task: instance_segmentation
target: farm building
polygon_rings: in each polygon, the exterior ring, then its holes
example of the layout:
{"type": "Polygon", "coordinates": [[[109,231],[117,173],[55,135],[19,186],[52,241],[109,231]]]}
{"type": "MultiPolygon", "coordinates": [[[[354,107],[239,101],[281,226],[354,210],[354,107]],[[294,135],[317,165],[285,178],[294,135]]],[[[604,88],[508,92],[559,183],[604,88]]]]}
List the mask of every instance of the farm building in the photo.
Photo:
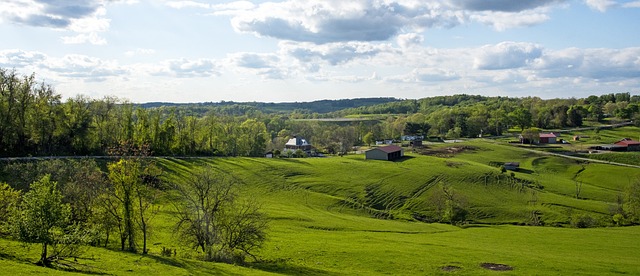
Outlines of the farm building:
{"type": "Polygon", "coordinates": [[[386,139],[382,140],[379,140],[375,141],[375,144],[378,145],[389,145],[393,144],[393,139],[386,139]]]}
{"type": "Polygon", "coordinates": [[[506,162],[508,163],[504,163],[504,165],[503,165],[506,170],[517,171],[519,167],[519,162],[506,162]]]}
{"type": "Polygon", "coordinates": [[[542,144],[553,144],[557,143],[557,136],[553,133],[540,133],[539,136],[539,143],[542,144]]]}
{"type": "Polygon", "coordinates": [[[371,149],[365,152],[365,159],[382,160],[386,160],[391,161],[400,158],[404,156],[404,151],[401,147],[393,145],[381,147],[371,149]]]}
{"type": "Polygon", "coordinates": [[[640,151],[640,142],[627,138],[625,138],[615,143],[615,145],[616,145],[627,148],[626,149],[626,151],[640,151]]]}
{"type": "Polygon", "coordinates": [[[295,151],[299,149],[300,150],[307,153],[308,154],[310,153],[313,147],[310,143],[308,143],[306,139],[302,138],[303,137],[294,136],[293,138],[289,139],[287,143],[285,145],[284,151],[295,151]]]}

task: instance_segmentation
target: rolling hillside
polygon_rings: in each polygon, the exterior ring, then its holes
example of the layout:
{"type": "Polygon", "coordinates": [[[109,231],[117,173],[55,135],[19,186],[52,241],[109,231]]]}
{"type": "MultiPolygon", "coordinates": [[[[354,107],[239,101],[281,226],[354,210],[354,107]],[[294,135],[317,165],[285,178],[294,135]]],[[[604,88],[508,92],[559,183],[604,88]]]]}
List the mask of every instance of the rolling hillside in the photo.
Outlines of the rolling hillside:
{"type": "MultiPolygon", "coordinates": [[[[640,235],[640,227],[626,227],[578,229],[568,227],[573,216],[587,214],[603,226],[610,223],[609,209],[614,205],[617,194],[631,181],[640,175],[640,170],[607,165],[582,163],[558,157],[545,156],[487,141],[476,142],[439,145],[443,147],[465,149],[443,157],[412,154],[398,162],[364,160],[362,154],[339,157],[295,159],[226,158],[163,159],[158,162],[165,169],[164,180],[171,182],[179,181],[193,169],[206,164],[231,173],[243,182],[243,195],[257,197],[270,218],[269,239],[259,254],[261,261],[238,266],[197,261],[198,253],[181,242],[174,232],[175,221],[170,190],[164,197],[161,210],[152,222],[151,255],[144,256],[99,248],[88,248],[83,259],[78,260],[84,267],[82,273],[184,275],[194,274],[235,275],[287,274],[292,275],[460,274],[465,275],[488,274],[492,272],[482,267],[482,263],[503,264],[515,274],[640,274],[640,241],[632,237],[640,235]],[[436,219],[438,211],[433,201],[444,185],[457,193],[461,205],[466,211],[466,223],[459,227],[446,224],[420,222],[436,219]],[[522,170],[511,176],[510,172],[501,173],[494,162],[520,162],[522,170]],[[547,227],[513,226],[528,224],[535,209],[547,227]],[[160,257],[161,247],[176,249],[176,257],[160,257]],[[582,190],[576,199],[575,181],[582,182],[582,190]]],[[[30,264],[37,258],[37,248],[33,247],[28,252],[16,242],[0,240],[0,263],[16,274],[38,274],[52,271],[30,264]]]]}

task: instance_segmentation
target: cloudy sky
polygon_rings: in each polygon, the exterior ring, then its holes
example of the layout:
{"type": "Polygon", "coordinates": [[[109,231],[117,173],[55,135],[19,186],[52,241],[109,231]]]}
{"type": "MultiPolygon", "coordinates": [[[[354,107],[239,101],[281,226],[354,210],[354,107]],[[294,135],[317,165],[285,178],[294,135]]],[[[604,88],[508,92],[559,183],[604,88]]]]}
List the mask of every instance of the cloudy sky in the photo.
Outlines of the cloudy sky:
{"type": "Polygon", "coordinates": [[[640,0],[355,0],[213,1],[133,0],[1,0],[0,5],[0,67],[28,74],[35,72],[38,79],[53,85],[57,92],[68,98],[81,93],[91,97],[116,96],[136,102],[162,101],[183,102],[219,101],[258,101],[281,102],[368,97],[419,98],[460,93],[504,96],[575,97],[614,92],[640,93],[640,0]]]}

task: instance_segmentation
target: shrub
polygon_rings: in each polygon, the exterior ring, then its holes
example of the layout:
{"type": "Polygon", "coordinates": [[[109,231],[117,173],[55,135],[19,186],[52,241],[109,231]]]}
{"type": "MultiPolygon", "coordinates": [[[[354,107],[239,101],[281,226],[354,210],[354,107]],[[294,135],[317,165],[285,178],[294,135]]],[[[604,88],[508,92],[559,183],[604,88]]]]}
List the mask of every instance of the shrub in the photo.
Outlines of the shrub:
{"type": "Polygon", "coordinates": [[[572,217],[571,224],[573,227],[578,228],[588,228],[596,226],[597,222],[595,219],[590,216],[586,214],[583,214],[572,217]]]}

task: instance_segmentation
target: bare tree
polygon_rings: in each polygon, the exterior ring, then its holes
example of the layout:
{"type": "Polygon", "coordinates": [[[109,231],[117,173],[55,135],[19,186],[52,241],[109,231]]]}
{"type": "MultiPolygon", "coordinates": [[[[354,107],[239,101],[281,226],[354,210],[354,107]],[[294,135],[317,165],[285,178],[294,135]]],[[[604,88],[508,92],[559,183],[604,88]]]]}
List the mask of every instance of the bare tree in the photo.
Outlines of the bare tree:
{"type": "Polygon", "coordinates": [[[254,257],[256,256],[251,252],[260,247],[266,236],[267,217],[260,211],[260,206],[253,200],[242,202],[238,200],[237,191],[238,181],[229,175],[215,171],[213,167],[204,167],[194,173],[182,183],[177,183],[175,187],[181,197],[175,205],[179,221],[177,227],[181,235],[195,247],[201,249],[207,260],[214,260],[233,261],[242,260],[244,254],[254,257]]]}

